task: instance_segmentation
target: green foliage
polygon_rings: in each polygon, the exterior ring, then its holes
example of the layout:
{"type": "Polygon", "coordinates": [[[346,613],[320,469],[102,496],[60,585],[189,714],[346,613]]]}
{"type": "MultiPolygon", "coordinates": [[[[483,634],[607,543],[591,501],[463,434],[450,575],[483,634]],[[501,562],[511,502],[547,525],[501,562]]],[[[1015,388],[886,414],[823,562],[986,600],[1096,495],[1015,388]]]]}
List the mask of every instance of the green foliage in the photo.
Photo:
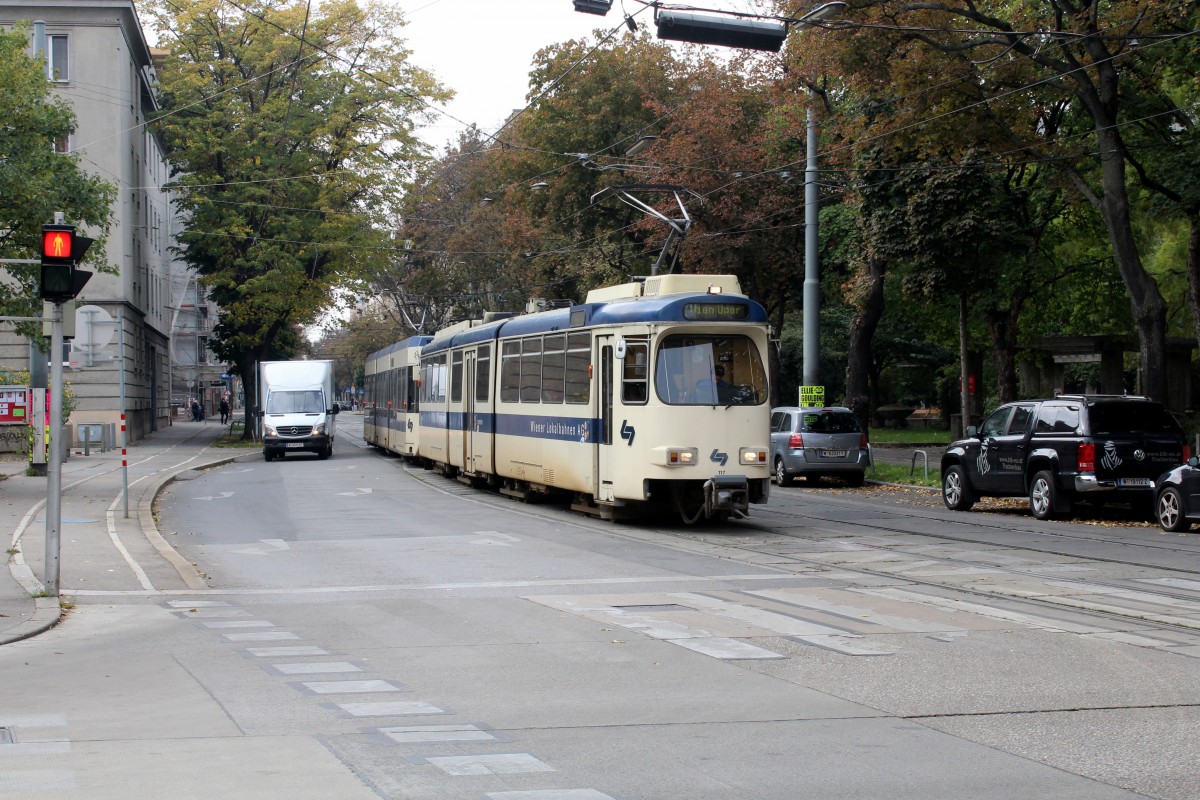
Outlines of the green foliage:
{"type": "MultiPolygon", "coordinates": [[[[106,272],[115,270],[104,262],[104,239],[110,223],[109,207],[116,194],[112,186],[99,178],[90,176],[81,168],[79,155],[54,153],[54,143],[67,138],[74,130],[77,122],[69,104],[53,96],[42,65],[27,54],[30,33],[23,26],[10,31],[0,30],[0,158],[0,258],[29,259],[38,256],[41,225],[53,221],[55,211],[62,211],[70,223],[88,226],[89,235],[98,240],[88,252],[89,263],[106,272]]],[[[39,271],[36,265],[3,265],[9,280],[0,281],[0,314],[29,317],[42,308],[38,292],[39,271]]],[[[40,332],[26,322],[19,330],[40,340],[40,332]]]]}
{"type": "Polygon", "coordinates": [[[165,111],[157,122],[177,172],[181,206],[191,221],[180,239],[182,254],[223,311],[211,347],[219,357],[235,365],[253,397],[252,367],[259,359],[291,357],[300,346],[298,331],[337,303],[338,290],[381,268],[394,252],[387,233],[387,215],[426,148],[413,136],[414,125],[428,115],[428,102],[447,96],[426,72],[411,65],[397,31],[404,22],[399,14],[374,5],[364,11],[352,0],[327,1],[311,11],[305,3],[279,4],[262,0],[235,8],[216,0],[156,6],[153,15],[161,40],[170,47],[161,69],[165,111]]]}

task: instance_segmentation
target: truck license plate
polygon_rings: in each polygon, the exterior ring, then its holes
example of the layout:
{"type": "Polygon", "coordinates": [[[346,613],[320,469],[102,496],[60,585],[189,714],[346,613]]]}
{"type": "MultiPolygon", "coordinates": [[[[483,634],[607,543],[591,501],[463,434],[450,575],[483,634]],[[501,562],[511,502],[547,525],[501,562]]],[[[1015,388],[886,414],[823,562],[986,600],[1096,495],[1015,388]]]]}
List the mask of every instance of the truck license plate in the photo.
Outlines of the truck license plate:
{"type": "Polygon", "coordinates": [[[304,446],[303,443],[296,442],[298,443],[287,443],[286,446],[288,448],[301,448],[304,446]]]}
{"type": "Polygon", "coordinates": [[[1118,478],[1117,485],[1121,487],[1151,487],[1153,482],[1148,478],[1124,478],[1119,480],[1118,478]]]}

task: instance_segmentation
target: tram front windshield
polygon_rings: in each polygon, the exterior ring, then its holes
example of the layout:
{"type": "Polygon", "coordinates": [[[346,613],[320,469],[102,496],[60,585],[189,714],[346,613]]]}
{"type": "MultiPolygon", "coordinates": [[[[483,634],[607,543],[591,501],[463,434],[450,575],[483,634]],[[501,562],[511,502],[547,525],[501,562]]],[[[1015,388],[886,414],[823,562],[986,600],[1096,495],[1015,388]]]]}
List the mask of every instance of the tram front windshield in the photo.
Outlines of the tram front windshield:
{"type": "Polygon", "coordinates": [[[666,336],[659,345],[655,366],[655,385],[659,400],[670,405],[757,405],[767,401],[767,381],[762,359],[754,342],[744,335],[707,335],[683,334],[666,336]]]}

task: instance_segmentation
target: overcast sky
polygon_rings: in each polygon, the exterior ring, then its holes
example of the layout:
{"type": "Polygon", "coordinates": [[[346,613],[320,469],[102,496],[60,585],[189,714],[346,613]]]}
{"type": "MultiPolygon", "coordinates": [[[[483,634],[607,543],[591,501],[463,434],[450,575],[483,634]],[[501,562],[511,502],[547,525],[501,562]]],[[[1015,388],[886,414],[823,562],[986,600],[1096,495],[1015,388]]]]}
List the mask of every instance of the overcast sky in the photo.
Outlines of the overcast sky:
{"type": "MultiPolygon", "coordinates": [[[[550,44],[587,37],[600,27],[606,32],[623,23],[622,0],[615,0],[607,16],[575,12],[572,0],[383,0],[404,10],[408,23],[401,32],[413,54],[413,62],[437,75],[442,83],[458,93],[447,107],[448,112],[465,123],[474,123],[488,133],[497,129],[513,110],[524,107],[530,69],[536,51],[550,44]]],[[[442,115],[436,124],[421,134],[428,143],[441,147],[466,126],[442,115]]],[[[754,0],[698,0],[696,7],[747,11],[760,4],[754,0]]],[[[625,9],[642,24],[653,28],[652,13],[636,0],[625,0],[625,9]]]]}
{"type": "MultiPolygon", "coordinates": [[[[433,72],[442,83],[458,93],[445,109],[464,123],[474,123],[487,132],[496,130],[513,110],[524,107],[530,69],[535,53],[545,45],[589,36],[596,27],[610,29],[621,22],[620,0],[614,3],[615,8],[604,17],[574,11],[572,0],[385,0],[403,9],[409,22],[400,32],[413,52],[413,63],[433,72]]],[[[422,135],[425,140],[439,147],[466,126],[444,115],[422,135]]],[[[641,5],[630,3],[631,13],[641,5]]]]}

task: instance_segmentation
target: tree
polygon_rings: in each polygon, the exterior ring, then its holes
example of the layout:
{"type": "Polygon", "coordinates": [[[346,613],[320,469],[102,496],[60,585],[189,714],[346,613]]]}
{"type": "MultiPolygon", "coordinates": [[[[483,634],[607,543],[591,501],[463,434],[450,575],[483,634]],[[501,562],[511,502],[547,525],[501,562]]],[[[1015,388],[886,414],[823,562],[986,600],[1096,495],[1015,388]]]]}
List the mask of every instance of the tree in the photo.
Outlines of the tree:
{"type": "MultiPolygon", "coordinates": [[[[103,262],[104,240],[110,225],[110,205],[115,197],[115,188],[100,178],[88,175],[80,167],[78,155],[59,152],[55,145],[75,131],[76,118],[69,104],[52,96],[43,63],[28,55],[29,31],[22,28],[0,32],[0,118],[0,258],[35,259],[40,247],[41,224],[53,222],[54,211],[63,211],[69,223],[88,226],[88,234],[99,241],[88,250],[88,261],[107,273],[116,270],[103,262]]],[[[0,306],[4,315],[31,316],[42,308],[38,292],[39,271],[36,265],[4,265],[11,280],[0,281],[0,306]]],[[[27,331],[41,342],[41,331],[27,331]]]]}
{"type": "Polygon", "coordinates": [[[870,0],[855,10],[855,19],[877,27],[845,33],[846,39],[872,43],[843,66],[878,75],[884,55],[888,74],[910,91],[894,135],[909,136],[927,121],[951,118],[970,108],[981,112],[968,115],[962,128],[977,131],[976,124],[986,119],[989,139],[1006,138],[1005,148],[1061,168],[1075,190],[1098,211],[1104,221],[1114,259],[1124,281],[1140,343],[1143,392],[1166,399],[1166,304],[1153,276],[1147,272],[1134,231],[1130,167],[1142,183],[1162,183],[1131,144],[1140,120],[1180,113],[1168,93],[1151,90],[1144,80],[1161,49],[1194,36],[1195,6],[1158,0],[1040,0],[1010,5],[931,2],[909,3],[904,0],[870,0]]]}
{"type": "Polygon", "coordinates": [[[363,11],[354,0],[332,0],[313,10],[300,1],[283,5],[263,0],[235,6],[214,0],[184,4],[164,3],[153,10],[160,40],[170,47],[161,74],[166,109],[158,121],[174,165],[188,227],[179,237],[183,255],[221,309],[212,349],[241,374],[250,405],[256,395],[255,364],[262,359],[291,357],[299,343],[294,331],[337,303],[340,289],[378,268],[396,249],[386,232],[388,214],[427,148],[414,137],[415,127],[428,116],[429,101],[445,99],[445,93],[426,72],[407,63],[407,52],[395,32],[404,23],[401,14],[375,6],[363,11]]]}

